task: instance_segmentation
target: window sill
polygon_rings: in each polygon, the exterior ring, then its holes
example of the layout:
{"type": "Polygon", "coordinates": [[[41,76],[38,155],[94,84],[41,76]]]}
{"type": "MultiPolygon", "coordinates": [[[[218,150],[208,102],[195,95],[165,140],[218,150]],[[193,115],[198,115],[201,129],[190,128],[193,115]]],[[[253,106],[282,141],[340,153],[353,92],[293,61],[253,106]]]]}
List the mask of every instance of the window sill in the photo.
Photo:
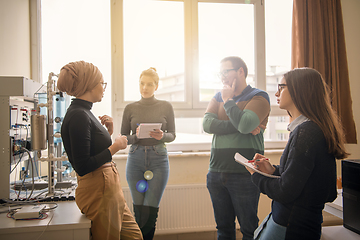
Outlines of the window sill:
{"type": "MultiPolygon", "coordinates": [[[[210,157],[210,151],[191,152],[184,152],[180,151],[174,152],[169,151],[168,154],[170,158],[177,158],[196,157],[210,157]]],[[[283,151],[283,149],[272,149],[266,150],[265,148],[265,155],[281,155],[283,151]]],[[[117,153],[119,154],[115,154],[113,157],[114,160],[126,160],[128,155],[127,153],[117,153]]]]}

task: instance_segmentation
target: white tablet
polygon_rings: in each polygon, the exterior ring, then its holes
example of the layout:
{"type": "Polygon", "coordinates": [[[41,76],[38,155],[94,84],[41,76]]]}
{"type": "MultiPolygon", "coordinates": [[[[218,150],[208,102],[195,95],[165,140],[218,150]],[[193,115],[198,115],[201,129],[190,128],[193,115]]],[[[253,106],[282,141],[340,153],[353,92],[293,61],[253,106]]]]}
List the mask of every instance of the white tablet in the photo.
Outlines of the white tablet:
{"type": "Polygon", "coordinates": [[[162,123],[140,123],[139,126],[139,133],[138,137],[139,139],[150,138],[150,131],[155,131],[157,129],[161,129],[162,123]]]}

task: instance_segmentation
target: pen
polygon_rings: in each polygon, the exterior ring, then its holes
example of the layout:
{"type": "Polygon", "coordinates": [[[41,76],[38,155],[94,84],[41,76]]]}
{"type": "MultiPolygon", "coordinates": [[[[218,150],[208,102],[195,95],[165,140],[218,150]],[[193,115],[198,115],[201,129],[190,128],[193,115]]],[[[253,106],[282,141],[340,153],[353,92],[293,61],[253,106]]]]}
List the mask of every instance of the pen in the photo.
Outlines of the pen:
{"type": "MultiPolygon", "coordinates": [[[[258,159],[254,160],[248,160],[248,163],[253,163],[254,162],[261,161],[258,159]]],[[[267,158],[265,158],[265,160],[270,160],[267,158]]]]}

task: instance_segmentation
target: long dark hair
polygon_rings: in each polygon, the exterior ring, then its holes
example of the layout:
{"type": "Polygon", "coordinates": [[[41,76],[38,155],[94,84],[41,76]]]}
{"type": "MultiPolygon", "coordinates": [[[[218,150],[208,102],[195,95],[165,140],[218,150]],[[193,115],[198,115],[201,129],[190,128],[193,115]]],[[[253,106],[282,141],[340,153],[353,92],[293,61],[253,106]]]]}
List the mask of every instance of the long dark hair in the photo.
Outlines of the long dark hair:
{"type": "Polygon", "coordinates": [[[338,159],[346,158],[349,154],[345,149],[345,138],[343,129],[338,116],[331,106],[329,90],[327,85],[319,72],[311,68],[297,68],[286,73],[284,76],[288,90],[292,100],[296,107],[301,113],[303,115],[308,118],[319,126],[323,132],[329,148],[329,152],[333,154],[338,159]]]}

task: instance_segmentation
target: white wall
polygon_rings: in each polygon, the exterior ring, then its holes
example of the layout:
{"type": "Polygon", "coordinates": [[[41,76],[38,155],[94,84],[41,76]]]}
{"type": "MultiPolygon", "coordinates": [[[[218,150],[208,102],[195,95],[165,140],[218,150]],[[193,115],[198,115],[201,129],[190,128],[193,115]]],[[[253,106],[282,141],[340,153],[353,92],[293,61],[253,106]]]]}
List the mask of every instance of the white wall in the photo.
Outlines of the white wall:
{"type": "Polygon", "coordinates": [[[30,31],[29,0],[0,0],[0,76],[23,76],[31,79],[30,48],[30,31]]]}
{"type": "Polygon", "coordinates": [[[341,0],[342,7],[343,17],[345,33],[345,37],[346,47],[348,62],[349,76],[350,80],[351,96],[353,101],[353,105],[352,105],[357,134],[357,138],[358,144],[348,144],[347,148],[351,155],[349,158],[354,159],[360,159],[360,93],[359,95],[360,87],[360,66],[359,68],[360,60],[360,28],[359,30],[360,17],[359,13],[360,9],[360,0],[341,0]]]}

